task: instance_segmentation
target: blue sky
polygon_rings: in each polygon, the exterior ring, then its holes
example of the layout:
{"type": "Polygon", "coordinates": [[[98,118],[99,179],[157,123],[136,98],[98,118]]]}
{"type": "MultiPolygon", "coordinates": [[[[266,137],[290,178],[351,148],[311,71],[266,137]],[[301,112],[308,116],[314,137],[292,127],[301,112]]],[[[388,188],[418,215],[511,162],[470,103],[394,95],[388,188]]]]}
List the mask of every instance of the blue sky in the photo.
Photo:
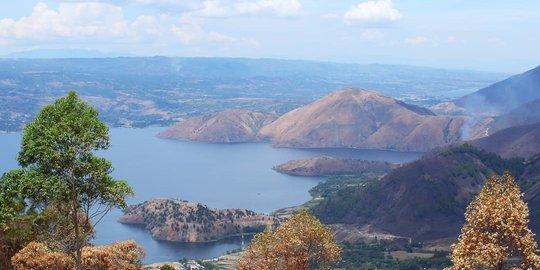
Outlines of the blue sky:
{"type": "Polygon", "coordinates": [[[401,64],[510,72],[520,72],[540,65],[540,1],[536,0],[474,0],[427,1],[423,0],[238,0],[117,0],[88,1],[79,0],[3,1],[0,5],[0,55],[26,50],[75,48],[134,55],[209,56],[298,59],[341,62],[401,64]]]}

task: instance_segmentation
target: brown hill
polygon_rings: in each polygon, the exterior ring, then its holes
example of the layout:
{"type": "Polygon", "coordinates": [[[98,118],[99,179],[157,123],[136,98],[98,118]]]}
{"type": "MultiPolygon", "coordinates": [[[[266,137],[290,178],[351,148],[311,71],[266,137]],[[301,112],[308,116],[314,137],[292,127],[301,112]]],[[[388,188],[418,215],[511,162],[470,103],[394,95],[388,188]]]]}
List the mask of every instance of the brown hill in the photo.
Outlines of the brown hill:
{"type": "Polygon", "coordinates": [[[140,224],[145,226],[150,232],[153,238],[160,240],[183,242],[204,242],[213,241],[233,236],[237,236],[243,233],[248,234],[262,231],[267,228],[270,228],[279,222],[275,217],[262,214],[257,214],[250,210],[236,209],[221,209],[209,208],[198,203],[169,199],[156,199],[128,207],[123,210],[124,214],[118,221],[127,224],[140,224]]]}
{"type": "Polygon", "coordinates": [[[231,143],[256,141],[259,130],[265,125],[269,124],[277,118],[276,114],[272,114],[243,110],[227,110],[210,115],[195,117],[177,123],[170,128],[158,134],[158,137],[181,140],[189,140],[210,142],[223,143],[231,143]]]}
{"type": "Polygon", "coordinates": [[[320,148],[358,148],[387,149],[405,151],[423,151],[460,140],[460,128],[463,123],[462,117],[437,116],[427,109],[401,102],[376,92],[362,89],[347,88],[335,92],[306,106],[293,110],[261,129],[260,136],[271,141],[274,145],[283,147],[320,148]]]}
{"type": "MultiPolygon", "coordinates": [[[[526,164],[521,160],[505,160],[494,154],[479,150],[467,145],[446,148],[438,153],[423,158],[405,165],[392,171],[379,181],[374,181],[361,188],[344,188],[335,194],[324,199],[313,211],[324,223],[348,224],[360,228],[368,226],[401,237],[411,237],[417,240],[431,240],[450,239],[455,240],[464,222],[465,208],[477,193],[489,175],[493,173],[500,174],[508,168],[531,197],[529,200],[540,200],[530,187],[538,185],[539,164],[526,164]]],[[[539,221],[538,209],[540,204],[530,204],[531,213],[538,213],[531,216],[533,221],[539,221]]]]}
{"type": "Polygon", "coordinates": [[[321,156],[300,160],[292,160],[282,164],[273,167],[274,170],[283,173],[296,176],[320,176],[335,175],[358,174],[383,174],[398,166],[398,165],[387,162],[379,161],[373,161],[350,159],[341,159],[325,156],[321,156]]]}
{"type": "Polygon", "coordinates": [[[503,157],[509,158],[514,157],[529,158],[540,153],[540,123],[535,124],[519,126],[503,129],[489,136],[467,142],[472,145],[490,152],[496,153],[503,157]]]}

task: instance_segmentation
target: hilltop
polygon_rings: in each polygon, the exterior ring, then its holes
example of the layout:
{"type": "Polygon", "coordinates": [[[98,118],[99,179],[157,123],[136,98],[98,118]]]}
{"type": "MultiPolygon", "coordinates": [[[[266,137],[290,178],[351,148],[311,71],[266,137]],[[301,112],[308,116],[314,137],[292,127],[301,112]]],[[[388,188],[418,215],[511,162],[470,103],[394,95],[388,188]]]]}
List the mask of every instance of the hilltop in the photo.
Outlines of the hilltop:
{"type": "Polygon", "coordinates": [[[270,141],[276,146],[281,147],[314,148],[353,148],[384,149],[404,151],[426,151],[432,148],[452,143],[461,140],[460,128],[465,120],[460,117],[437,116],[429,110],[421,107],[405,103],[370,90],[351,88],[346,88],[334,92],[314,102],[285,114],[272,123],[262,128],[260,132],[261,137],[270,141]]]}
{"type": "Polygon", "coordinates": [[[198,203],[171,199],[156,199],[139,204],[130,206],[123,210],[124,214],[118,221],[127,224],[137,224],[144,225],[154,239],[161,240],[183,242],[204,242],[213,241],[233,236],[238,236],[242,233],[249,234],[263,231],[266,228],[271,228],[280,222],[277,218],[269,215],[259,214],[249,210],[239,209],[223,209],[209,208],[206,206],[198,203]]]}
{"type": "Polygon", "coordinates": [[[256,141],[259,130],[265,125],[269,124],[278,117],[274,114],[243,110],[228,110],[213,114],[191,118],[177,123],[170,128],[158,134],[159,137],[172,139],[227,143],[256,141]]]}

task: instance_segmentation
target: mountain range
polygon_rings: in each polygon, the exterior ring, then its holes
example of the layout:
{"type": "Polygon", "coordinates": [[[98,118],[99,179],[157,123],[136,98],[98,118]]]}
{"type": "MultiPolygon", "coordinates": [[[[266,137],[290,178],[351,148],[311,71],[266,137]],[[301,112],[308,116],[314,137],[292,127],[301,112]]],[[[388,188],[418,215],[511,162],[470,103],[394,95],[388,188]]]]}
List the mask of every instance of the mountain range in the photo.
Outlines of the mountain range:
{"type": "Polygon", "coordinates": [[[347,148],[384,149],[404,151],[426,151],[432,148],[459,141],[461,137],[460,128],[463,123],[464,119],[459,117],[439,116],[425,108],[405,103],[383,95],[377,92],[363,89],[346,88],[334,92],[310,104],[287,113],[261,129],[260,136],[276,146],[283,147],[312,148],[347,148]]]}
{"type": "Polygon", "coordinates": [[[271,122],[272,117],[266,114],[239,110],[229,111],[182,121],[159,135],[163,137],[215,142],[234,141],[251,141],[266,140],[278,147],[311,148],[349,148],[382,149],[405,151],[426,151],[433,148],[457,142],[461,139],[461,127],[464,121],[464,117],[438,116],[428,109],[405,103],[371,90],[346,88],[334,92],[314,102],[291,111],[271,122]]]}

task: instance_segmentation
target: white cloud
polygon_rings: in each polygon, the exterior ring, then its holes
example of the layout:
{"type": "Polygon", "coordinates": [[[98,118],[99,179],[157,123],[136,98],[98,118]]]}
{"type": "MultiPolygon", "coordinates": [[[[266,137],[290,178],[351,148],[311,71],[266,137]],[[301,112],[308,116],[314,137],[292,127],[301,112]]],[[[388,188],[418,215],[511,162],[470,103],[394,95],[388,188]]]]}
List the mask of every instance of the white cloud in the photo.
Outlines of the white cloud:
{"type": "Polygon", "coordinates": [[[58,10],[53,10],[43,3],[36,4],[31,15],[16,20],[9,18],[0,19],[0,36],[19,39],[45,39],[63,37],[109,35],[117,35],[123,33],[128,24],[123,18],[122,8],[108,4],[93,2],[86,3],[63,3],[59,5],[58,10]]]}
{"type": "Polygon", "coordinates": [[[379,24],[383,24],[396,21],[402,18],[402,14],[393,6],[392,0],[373,0],[371,1],[363,2],[351,7],[351,9],[344,14],[344,18],[346,22],[351,23],[356,23],[379,24]]]}
{"type": "Polygon", "coordinates": [[[408,45],[414,45],[412,46],[424,44],[428,42],[429,40],[427,37],[423,36],[416,36],[418,37],[409,38],[404,40],[404,43],[408,45]]]}
{"type": "Polygon", "coordinates": [[[127,44],[135,41],[141,44],[152,44],[163,43],[172,46],[179,44],[189,45],[194,44],[224,43],[239,44],[255,47],[259,46],[255,40],[241,37],[232,37],[218,32],[204,30],[204,23],[202,19],[185,14],[181,16],[175,16],[163,14],[159,15],[142,15],[132,20],[125,19],[122,8],[111,4],[96,2],[75,2],[71,3],[59,3],[57,9],[51,9],[44,3],[36,4],[31,15],[16,19],[8,18],[0,19],[0,45],[5,45],[4,39],[14,42],[20,41],[27,44],[33,41],[42,44],[57,44],[67,39],[71,42],[91,42],[95,44],[127,44]]]}
{"type": "Polygon", "coordinates": [[[300,0],[219,0],[204,0],[201,4],[200,8],[194,10],[193,13],[200,16],[213,17],[225,17],[247,15],[261,15],[259,14],[275,15],[281,17],[293,17],[299,15],[301,8],[300,0]]]}

